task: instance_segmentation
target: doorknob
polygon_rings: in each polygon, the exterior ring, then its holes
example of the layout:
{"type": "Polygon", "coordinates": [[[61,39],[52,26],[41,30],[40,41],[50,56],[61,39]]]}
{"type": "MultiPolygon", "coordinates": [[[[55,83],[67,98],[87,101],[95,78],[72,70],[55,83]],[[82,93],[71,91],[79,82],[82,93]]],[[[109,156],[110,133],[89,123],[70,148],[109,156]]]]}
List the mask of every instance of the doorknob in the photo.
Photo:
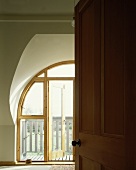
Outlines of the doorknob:
{"type": "Polygon", "coordinates": [[[78,145],[80,148],[81,144],[81,140],[79,139],[76,141],[72,141],[72,146],[74,146],[78,145]]]}

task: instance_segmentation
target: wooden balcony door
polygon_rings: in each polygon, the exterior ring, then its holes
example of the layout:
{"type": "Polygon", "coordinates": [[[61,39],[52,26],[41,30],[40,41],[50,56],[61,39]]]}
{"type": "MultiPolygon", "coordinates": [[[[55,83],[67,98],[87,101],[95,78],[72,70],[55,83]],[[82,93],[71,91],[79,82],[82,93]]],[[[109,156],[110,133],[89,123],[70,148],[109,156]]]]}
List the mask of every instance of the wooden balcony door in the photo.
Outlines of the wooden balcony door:
{"type": "Polygon", "coordinates": [[[63,79],[62,81],[60,77],[60,80],[49,80],[48,83],[48,90],[49,118],[49,160],[70,160],[70,154],[71,155],[73,155],[73,150],[71,146],[71,142],[73,138],[73,117],[74,109],[73,90],[73,77],[72,80],[67,80],[67,78],[63,79]],[[66,158],[69,157],[68,159],[66,158]]]}
{"type": "Polygon", "coordinates": [[[134,47],[136,38],[132,32],[135,32],[136,25],[135,12],[134,6],[135,2],[130,2],[127,0],[80,0],[76,8],[76,14],[75,18],[76,22],[75,30],[76,48],[76,56],[75,60],[76,70],[76,84],[75,88],[76,92],[76,139],[81,139],[81,146],[76,146],[76,170],[136,170],[136,165],[135,163],[136,127],[135,105],[136,97],[135,89],[136,85],[136,53],[134,47]]]}
{"type": "Polygon", "coordinates": [[[74,61],[64,61],[62,62],[53,64],[49,67],[45,68],[32,78],[23,91],[21,95],[18,107],[17,132],[17,161],[24,161],[30,159],[33,161],[50,161],[54,160],[59,161],[73,161],[73,157],[69,156],[73,155],[73,148],[71,144],[74,134],[74,90],[75,68],[74,61]]]}

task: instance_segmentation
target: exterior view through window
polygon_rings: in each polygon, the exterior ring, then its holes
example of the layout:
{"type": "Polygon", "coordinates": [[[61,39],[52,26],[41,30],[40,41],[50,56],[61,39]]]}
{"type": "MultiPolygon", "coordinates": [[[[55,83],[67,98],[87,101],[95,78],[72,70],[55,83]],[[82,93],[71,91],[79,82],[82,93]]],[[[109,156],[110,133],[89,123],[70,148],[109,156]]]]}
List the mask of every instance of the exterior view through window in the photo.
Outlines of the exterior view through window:
{"type": "Polygon", "coordinates": [[[22,93],[19,104],[18,109],[18,117],[17,130],[18,134],[17,139],[17,161],[25,161],[26,159],[30,159],[33,161],[74,161],[74,152],[71,143],[74,137],[74,87],[75,69],[75,65],[73,61],[68,61],[55,64],[49,67],[42,70],[35,76],[32,79],[28,84],[22,93]]]}

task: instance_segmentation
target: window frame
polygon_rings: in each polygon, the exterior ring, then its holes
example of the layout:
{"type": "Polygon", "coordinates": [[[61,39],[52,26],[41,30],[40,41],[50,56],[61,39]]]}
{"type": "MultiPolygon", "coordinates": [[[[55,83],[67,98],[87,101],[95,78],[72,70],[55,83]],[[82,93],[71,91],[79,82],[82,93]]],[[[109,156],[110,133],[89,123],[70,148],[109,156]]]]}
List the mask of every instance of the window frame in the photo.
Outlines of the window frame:
{"type": "MultiPolygon", "coordinates": [[[[45,68],[36,74],[30,81],[26,86],[22,92],[20,98],[18,106],[17,115],[17,161],[20,162],[20,161],[22,162],[24,161],[20,160],[20,125],[21,119],[43,119],[44,121],[44,159],[42,162],[46,162],[49,161],[49,153],[48,148],[49,144],[49,140],[47,140],[49,136],[49,132],[48,128],[49,124],[48,98],[48,84],[49,80],[73,80],[73,84],[75,84],[75,77],[47,77],[47,71],[52,68],[63,65],[70,64],[75,64],[73,60],[69,60],[71,61],[64,61],[57,63],[51,65],[45,68]],[[22,115],[22,109],[25,98],[29,90],[35,82],[43,82],[43,115],[22,115]],[[38,77],[43,73],[44,73],[44,77],[38,77]],[[45,142],[46,140],[46,144],[45,142]]],[[[73,130],[75,127],[75,107],[74,86],[73,88],[73,103],[74,101],[73,110],[73,130]]],[[[73,138],[75,135],[74,130],[73,132],[73,138]]],[[[36,162],[40,162],[42,161],[34,161],[36,162]]],[[[74,161],[74,157],[73,155],[73,159],[74,161]]]]}

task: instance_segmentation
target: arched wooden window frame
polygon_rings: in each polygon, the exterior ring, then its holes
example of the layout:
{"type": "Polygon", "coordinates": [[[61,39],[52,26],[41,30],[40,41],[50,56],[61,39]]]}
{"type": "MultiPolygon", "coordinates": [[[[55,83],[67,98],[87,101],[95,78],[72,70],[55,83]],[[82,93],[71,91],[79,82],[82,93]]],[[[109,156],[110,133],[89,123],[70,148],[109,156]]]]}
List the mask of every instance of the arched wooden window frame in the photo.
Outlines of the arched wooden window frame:
{"type": "MultiPolygon", "coordinates": [[[[75,77],[47,77],[47,71],[50,69],[54,68],[58,66],[69,64],[74,64],[74,61],[72,60],[68,60],[70,61],[64,61],[57,63],[51,65],[45,68],[35,75],[26,86],[23,91],[20,98],[18,106],[17,117],[17,160],[19,163],[20,159],[20,120],[23,119],[43,119],[44,121],[44,157],[44,161],[49,161],[49,156],[48,149],[49,145],[48,140],[47,141],[49,135],[48,132],[48,121],[49,117],[48,112],[48,106],[47,95],[48,97],[47,82],[50,80],[73,80],[73,81],[75,85],[75,77]],[[28,92],[32,86],[35,82],[43,82],[44,88],[43,86],[44,100],[43,115],[22,115],[22,107],[26,96],[28,92]],[[39,76],[44,73],[44,77],[39,77],[39,76]],[[45,143],[46,140],[46,145],[45,143]]],[[[75,111],[75,105],[73,105],[73,126],[75,126],[75,115],[74,117],[75,111]]],[[[74,87],[73,90],[73,100],[75,100],[74,91],[74,87]]],[[[75,134],[73,131],[73,136],[74,138],[75,134]]],[[[74,156],[73,154],[73,160],[75,160],[74,156]]],[[[74,148],[73,149],[74,151],[74,148]]]]}

